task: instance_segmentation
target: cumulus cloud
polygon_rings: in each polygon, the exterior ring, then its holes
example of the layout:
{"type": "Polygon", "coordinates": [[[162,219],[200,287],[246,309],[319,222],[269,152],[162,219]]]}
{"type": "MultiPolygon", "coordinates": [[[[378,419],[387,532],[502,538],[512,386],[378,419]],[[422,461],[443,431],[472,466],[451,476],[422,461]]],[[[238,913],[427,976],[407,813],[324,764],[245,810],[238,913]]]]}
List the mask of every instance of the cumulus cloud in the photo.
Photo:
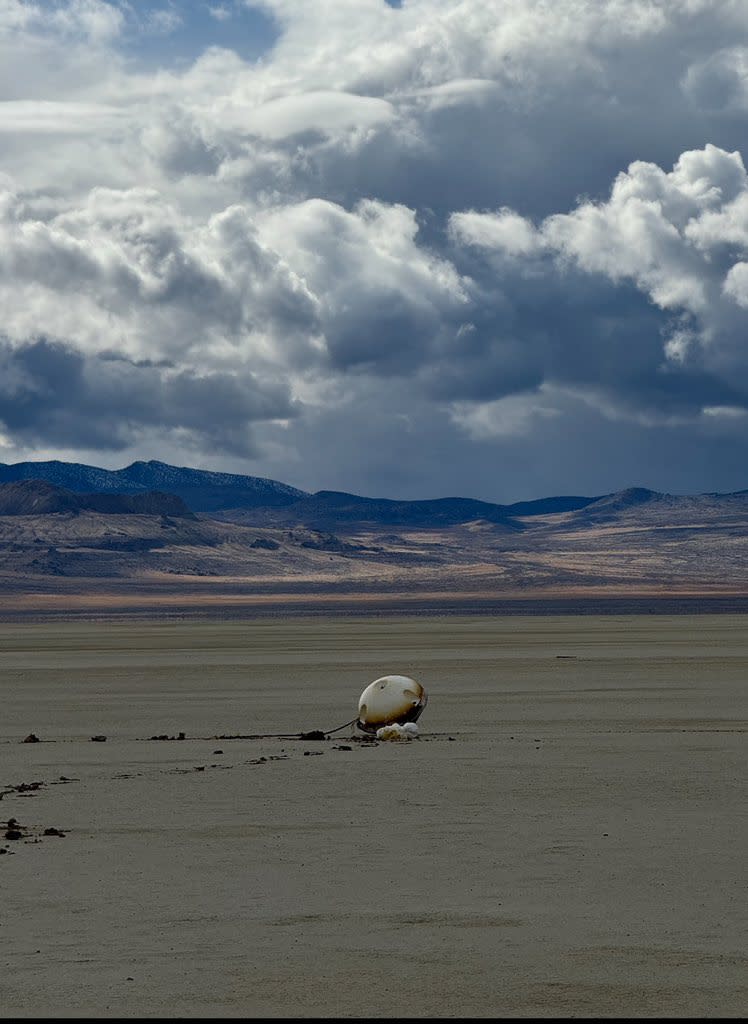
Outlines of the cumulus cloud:
{"type": "Polygon", "coordinates": [[[191,223],[154,191],[136,189],[120,192],[100,189],[90,193],[85,204],[45,218],[35,215],[21,197],[9,191],[0,194],[0,293],[4,307],[5,382],[0,411],[5,428],[24,442],[66,442],[113,448],[128,444],[139,427],[185,428],[208,444],[220,444],[243,454],[253,451],[248,426],[258,419],[286,418],[295,413],[284,368],[291,357],[301,360],[315,333],[315,299],[277,254],[261,245],[251,218],[243,207],[231,207],[199,224],[191,223]]]}
{"type": "Polygon", "coordinates": [[[260,244],[250,213],[241,206],[230,207],[202,222],[193,222],[151,189],[120,190],[96,189],[87,196],[85,203],[45,219],[34,215],[21,197],[10,192],[0,193],[0,237],[2,241],[0,290],[6,301],[5,334],[21,340],[35,333],[71,340],[84,350],[100,350],[104,331],[108,338],[103,347],[116,343],[130,357],[177,356],[189,361],[191,353],[210,363],[229,345],[248,355],[255,341],[270,343],[276,331],[291,337],[299,325],[308,333],[314,330],[314,300],[302,283],[274,252],[260,244]],[[13,300],[22,291],[25,301],[13,300]]]}
{"type": "Polygon", "coordinates": [[[453,236],[460,242],[489,250],[495,250],[510,256],[527,256],[541,251],[543,247],[540,233],[535,228],[530,220],[507,208],[503,208],[497,213],[488,215],[471,211],[452,214],[451,225],[453,236]]]}
{"type": "Polygon", "coordinates": [[[571,212],[552,215],[536,225],[512,212],[453,214],[451,221],[453,236],[460,242],[511,262],[513,272],[532,269],[547,276],[577,273],[600,276],[607,285],[631,284],[657,308],[674,317],[662,329],[663,366],[658,370],[669,391],[693,391],[692,399],[696,404],[703,389],[703,401],[719,386],[748,402],[748,353],[743,342],[744,308],[748,307],[748,180],[740,152],[729,153],[709,144],[703,149],[682,154],[670,172],[648,162],[636,161],[615,179],[607,201],[581,203],[571,212]]]}
{"type": "Polygon", "coordinates": [[[434,494],[448,486],[485,497],[512,498],[563,471],[580,480],[579,453],[593,424],[603,449],[588,480],[601,479],[623,451],[663,451],[656,466],[676,479],[683,437],[716,475],[691,470],[709,488],[737,478],[747,400],[748,186],[742,150],[748,106],[748,52],[739,41],[748,26],[748,7],[740,0],[407,0],[265,0],[225,3],[6,0],[0,4],[0,331],[5,378],[0,394],[0,430],[22,453],[97,449],[160,456],[138,448],[161,431],[165,446],[237,459],[236,468],[294,477],[290,482],[434,494]],[[260,11],[278,35],[258,60],[241,38],[260,11]],[[170,35],[206,36],[189,57],[168,48],[170,35]],[[214,45],[206,26],[235,28],[235,43],[214,45]],[[498,460],[511,471],[486,485],[485,466],[498,460]]]}
{"type": "Polygon", "coordinates": [[[717,113],[745,109],[748,104],[748,48],[741,46],[732,46],[716,51],[688,66],[683,78],[683,88],[686,94],[699,109],[710,113],[717,113]]]}
{"type": "Polygon", "coordinates": [[[321,329],[330,363],[338,370],[368,368],[379,374],[400,372],[418,365],[426,358],[425,351],[437,348],[440,336],[458,321],[468,301],[461,281],[453,266],[417,244],[418,225],[412,209],[366,200],[349,212],[327,201],[312,200],[266,214],[261,220],[261,237],[274,240],[292,268],[318,298],[321,329]]]}

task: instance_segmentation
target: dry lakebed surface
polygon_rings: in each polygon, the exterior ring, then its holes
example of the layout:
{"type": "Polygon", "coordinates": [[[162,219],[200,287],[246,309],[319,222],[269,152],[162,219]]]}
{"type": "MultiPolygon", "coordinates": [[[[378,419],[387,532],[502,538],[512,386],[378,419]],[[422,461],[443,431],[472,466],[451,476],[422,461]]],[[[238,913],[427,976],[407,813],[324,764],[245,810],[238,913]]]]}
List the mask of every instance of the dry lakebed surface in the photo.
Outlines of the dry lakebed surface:
{"type": "Polygon", "coordinates": [[[28,622],[0,625],[0,1017],[744,1017],[748,1008],[746,925],[748,616],[728,615],[328,617],[220,622],[28,622]],[[303,732],[332,729],[354,717],[362,688],[388,671],[416,677],[430,694],[417,741],[367,743],[349,727],[321,740],[299,738],[303,732]]]}

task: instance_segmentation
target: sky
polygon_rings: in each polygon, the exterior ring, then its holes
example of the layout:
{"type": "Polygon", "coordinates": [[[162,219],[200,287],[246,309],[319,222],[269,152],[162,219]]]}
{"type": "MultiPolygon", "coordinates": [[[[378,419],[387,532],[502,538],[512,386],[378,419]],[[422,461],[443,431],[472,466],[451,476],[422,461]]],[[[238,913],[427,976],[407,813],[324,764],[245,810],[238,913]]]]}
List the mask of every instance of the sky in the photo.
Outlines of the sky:
{"type": "Polygon", "coordinates": [[[334,489],[385,497],[416,498],[457,495],[507,502],[558,494],[598,495],[635,485],[680,494],[748,489],[748,2],[737,0],[217,0],[0,0],[0,462],[59,458],[117,469],[139,458],[269,477],[309,490],[334,489]]]}

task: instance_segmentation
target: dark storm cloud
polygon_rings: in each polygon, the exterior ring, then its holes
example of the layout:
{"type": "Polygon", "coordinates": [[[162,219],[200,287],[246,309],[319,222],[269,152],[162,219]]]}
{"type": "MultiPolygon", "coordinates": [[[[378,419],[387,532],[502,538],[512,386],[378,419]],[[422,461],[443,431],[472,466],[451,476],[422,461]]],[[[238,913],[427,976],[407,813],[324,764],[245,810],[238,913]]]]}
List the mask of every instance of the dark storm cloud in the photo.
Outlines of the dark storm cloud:
{"type": "Polygon", "coordinates": [[[86,357],[62,343],[40,340],[17,348],[0,342],[0,424],[28,444],[120,450],[133,443],[138,431],[148,427],[183,431],[197,435],[223,449],[245,457],[254,453],[251,425],[254,421],[293,417],[295,409],[283,384],[260,383],[250,372],[243,376],[215,373],[203,376],[185,370],[176,373],[147,361],[135,363],[111,355],[86,357]]]}
{"type": "Polygon", "coordinates": [[[614,284],[598,275],[590,276],[571,266],[560,266],[551,257],[533,261],[532,272],[528,274],[522,262],[479,268],[471,265],[471,270],[501,282],[501,293],[485,293],[475,299],[477,328],[455,338],[447,359],[433,360],[424,372],[435,393],[454,399],[490,400],[548,383],[597,394],[634,415],[699,415],[703,406],[748,404],[748,378],[722,376],[693,356],[683,362],[667,359],[663,350],[667,339],[677,335],[687,321],[659,309],[631,283],[614,284]]]}

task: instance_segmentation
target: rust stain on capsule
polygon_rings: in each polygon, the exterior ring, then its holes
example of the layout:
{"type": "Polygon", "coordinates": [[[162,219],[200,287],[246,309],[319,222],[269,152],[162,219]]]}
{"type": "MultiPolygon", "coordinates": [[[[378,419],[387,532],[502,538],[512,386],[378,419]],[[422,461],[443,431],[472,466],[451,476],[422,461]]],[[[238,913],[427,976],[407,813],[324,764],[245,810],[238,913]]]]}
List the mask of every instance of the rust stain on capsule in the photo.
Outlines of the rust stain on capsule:
{"type": "Polygon", "coordinates": [[[358,717],[357,726],[365,732],[375,734],[379,728],[388,725],[415,722],[419,717],[427,704],[427,696],[423,686],[411,678],[399,675],[388,675],[377,679],[366,687],[359,700],[358,717]]]}

